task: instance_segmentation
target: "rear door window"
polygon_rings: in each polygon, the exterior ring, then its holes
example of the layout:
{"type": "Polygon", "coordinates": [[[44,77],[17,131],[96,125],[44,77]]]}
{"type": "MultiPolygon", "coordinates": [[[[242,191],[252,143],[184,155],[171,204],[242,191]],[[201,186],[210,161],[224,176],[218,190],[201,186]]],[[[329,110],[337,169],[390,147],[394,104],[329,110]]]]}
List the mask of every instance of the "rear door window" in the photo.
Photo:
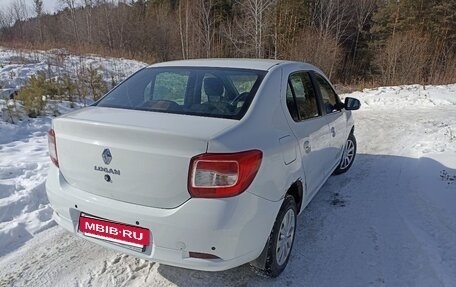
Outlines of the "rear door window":
{"type": "Polygon", "coordinates": [[[295,121],[299,121],[317,117],[321,114],[320,113],[317,99],[314,91],[309,73],[305,72],[301,72],[290,75],[288,82],[287,95],[287,105],[290,113],[292,117],[295,121]],[[293,98],[294,103],[290,100],[293,98]]]}
{"type": "Polygon", "coordinates": [[[317,85],[320,91],[323,102],[325,113],[327,114],[340,111],[336,108],[340,102],[340,101],[337,95],[328,82],[321,76],[317,74],[315,74],[315,78],[317,83],[317,85]]]}
{"type": "Polygon", "coordinates": [[[289,82],[287,86],[286,99],[287,107],[291,116],[294,121],[298,122],[300,118],[299,117],[297,108],[295,100],[292,92],[291,85],[289,82]]]}

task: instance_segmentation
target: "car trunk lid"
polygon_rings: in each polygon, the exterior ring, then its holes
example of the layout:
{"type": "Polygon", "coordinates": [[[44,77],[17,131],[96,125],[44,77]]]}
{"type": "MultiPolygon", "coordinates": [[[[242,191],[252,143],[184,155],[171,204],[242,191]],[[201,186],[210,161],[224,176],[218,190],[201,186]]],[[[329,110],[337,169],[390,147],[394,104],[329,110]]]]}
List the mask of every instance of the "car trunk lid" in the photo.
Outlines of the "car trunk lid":
{"type": "Polygon", "coordinates": [[[160,208],[172,208],[180,205],[190,198],[187,188],[187,183],[189,164],[192,157],[207,151],[207,144],[211,137],[234,125],[237,121],[233,120],[161,113],[107,108],[89,107],[54,120],[53,125],[56,137],[57,151],[60,171],[70,185],[93,194],[126,202],[160,208]]]}

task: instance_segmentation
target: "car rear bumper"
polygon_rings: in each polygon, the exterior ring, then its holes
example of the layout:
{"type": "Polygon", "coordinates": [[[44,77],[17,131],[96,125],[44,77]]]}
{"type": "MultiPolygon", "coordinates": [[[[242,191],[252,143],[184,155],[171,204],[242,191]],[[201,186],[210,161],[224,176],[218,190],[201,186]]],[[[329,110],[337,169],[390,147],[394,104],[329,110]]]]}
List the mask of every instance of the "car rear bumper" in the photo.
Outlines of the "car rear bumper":
{"type": "Polygon", "coordinates": [[[99,196],[80,190],[69,185],[55,166],[51,166],[46,184],[46,189],[49,200],[54,210],[54,219],[61,226],[67,230],[95,243],[135,256],[164,264],[193,269],[209,271],[219,271],[229,269],[251,261],[258,257],[265,245],[281,203],[269,201],[247,192],[235,197],[222,199],[204,199],[192,198],[176,208],[170,209],[155,208],[133,204],[99,196]],[[151,235],[151,244],[143,251],[126,246],[99,239],[87,237],[77,230],[80,213],[84,213],[118,222],[150,229],[151,235]],[[219,259],[207,259],[191,258],[188,252],[195,252],[216,255],[219,259]]]}

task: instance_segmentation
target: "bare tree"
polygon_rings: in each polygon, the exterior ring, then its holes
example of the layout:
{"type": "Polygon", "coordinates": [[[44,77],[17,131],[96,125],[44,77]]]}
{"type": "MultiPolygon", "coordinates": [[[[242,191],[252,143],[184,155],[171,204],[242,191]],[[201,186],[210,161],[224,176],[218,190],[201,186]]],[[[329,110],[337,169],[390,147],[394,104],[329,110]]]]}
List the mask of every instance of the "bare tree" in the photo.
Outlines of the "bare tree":
{"type": "MultiPolygon", "coordinates": [[[[0,29],[6,27],[7,27],[12,24],[12,21],[10,13],[6,12],[8,11],[0,10],[0,29]]],[[[1,34],[1,29],[0,32],[1,34]]]]}
{"type": "Polygon", "coordinates": [[[111,14],[112,12],[111,6],[112,8],[113,3],[106,2],[102,7],[101,21],[102,21],[100,29],[100,35],[102,35],[104,41],[111,50],[114,49],[114,27],[113,18],[111,14]]]}
{"type": "Polygon", "coordinates": [[[36,12],[37,17],[41,17],[43,13],[43,1],[41,0],[33,0],[34,8],[35,14],[36,12]]]}
{"type": "MultiPolygon", "coordinates": [[[[348,28],[351,23],[352,19],[350,16],[350,7],[348,1],[338,0],[315,0],[314,3],[311,7],[311,27],[315,28],[318,31],[320,39],[334,38],[335,42],[340,46],[341,40],[347,36],[348,28]]],[[[336,52],[340,49],[334,49],[334,52],[331,57],[332,59],[332,64],[330,68],[327,72],[330,79],[336,69],[336,64],[338,61],[336,52]]]]}
{"type": "Polygon", "coordinates": [[[294,60],[309,62],[316,65],[324,71],[329,77],[333,68],[333,67],[338,65],[342,49],[334,37],[329,34],[321,35],[319,31],[315,28],[307,28],[300,31],[296,36],[297,39],[292,46],[288,48],[286,58],[294,60]]]}
{"type": "Polygon", "coordinates": [[[306,19],[305,11],[306,11],[305,7],[301,6],[300,3],[296,3],[293,1],[288,0],[286,1],[279,1],[275,8],[272,39],[273,45],[273,54],[275,59],[284,57],[287,58],[290,52],[290,49],[294,47],[296,41],[299,40],[296,36],[299,32],[300,28],[304,23],[304,19],[306,19]]]}
{"type": "Polygon", "coordinates": [[[85,20],[86,30],[87,40],[90,44],[92,41],[92,11],[94,4],[93,0],[84,0],[85,14],[85,20]]]}
{"type": "Polygon", "coordinates": [[[33,0],[34,8],[35,13],[39,23],[38,24],[39,33],[40,37],[40,41],[42,42],[44,41],[43,34],[43,27],[42,23],[41,18],[43,14],[43,1],[41,0],[33,0]]]}
{"type": "Polygon", "coordinates": [[[215,23],[215,17],[213,16],[214,2],[213,0],[198,0],[196,5],[197,17],[197,28],[199,36],[203,45],[203,51],[205,51],[206,57],[210,57],[212,52],[212,44],[214,39],[215,29],[214,27],[215,23]]]}
{"type": "Polygon", "coordinates": [[[278,0],[235,0],[235,6],[239,14],[235,19],[225,27],[225,35],[229,40],[236,50],[244,56],[251,56],[259,58],[263,58],[265,56],[264,49],[264,44],[267,34],[266,34],[273,22],[272,19],[274,8],[278,0]]]}
{"type": "Polygon", "coordinates": [[[189,15],[189,5],[188,0],[184,0],[186,1],[179,1],[178,11],[179,25],[179,31],[181,46],[181,50],[183,60],[188,58],[188,41],[189,37],[188,37],[189,15]]]}
{"type": "Polygon", "coordinates": [[[29,8],[26,3],[25,0],[17,0],[13,2],[12,3],[10,7],[9,12],[13,21],[23,21],[29,17],[29,8]]]}
{"type": "Polygon", "coordinates": [[[76,11],[78,3],[77,0],[59,0],[60,3],[65,7],[69,9],[69,11],[70,15],[69,15],[68,19],[71,23],[72,27],[72,33],[75,38],[76,42],[79,43],[80,41],[79,33],[79,29],[76,17],[76,11]]]}
{"type": "Polygon", "coordinates": [[[264,54],[263,44],[265,31],[269,28],[269,24],[270,22],[268,18],[270,12],[277,1],[273,0],[245,0],[240,3],[246,10],[246,19],[249,24],[253,23],[253,40],[255,47],[255,53],[257,58],[262,58],[264,54]]]}
{"type": "Polygon", "coordinates": [[[366,24],[373,13],[375,9],[376,5],[376,0],[355,0],[352,5],[354,13],[354,19],[356,26],[356,35],[352,59],[352,67],[356,59],[359,40],[359,38],[366,24]]]}
{"type": "Polygon", "coordinates": [[[9,8],[9,17],[11,20],[11,22],[16,23],[17,26],[18,24],[19,32],[19,38],[22,39],[24,34],[23,21],[25,21],[29,16],[29,9],[25,1],[23,0],[17,0],[13,2],[9,8]]]}
{"type": "Polygon", "coordinates": [[[421,36],[419,31],[408,31],[407,33],[401,32],[397,32],[388,38],[385,45],[375,58],[378,67],[381,71],[382,79],[382,84],[387,85],[422,83],[425,82],[425,77],[428,70],[427,64],[432,54],[433,44],[430,37],[426,35],[421,36]]]}

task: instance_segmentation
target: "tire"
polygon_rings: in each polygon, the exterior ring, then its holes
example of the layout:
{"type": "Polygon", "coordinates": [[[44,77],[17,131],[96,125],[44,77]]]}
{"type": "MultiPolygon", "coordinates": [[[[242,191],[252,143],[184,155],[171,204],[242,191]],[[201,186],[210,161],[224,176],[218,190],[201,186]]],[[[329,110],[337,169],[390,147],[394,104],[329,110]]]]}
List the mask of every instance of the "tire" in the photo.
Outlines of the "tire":
{"type": "Polygon", "coordinates": [[[336,175],[344,173],[348,171],[352,165],[356,157],[357,145],[356,139],[353,133],[350,133],[350,134],[345,145],[343,154],[340,162],[334,173],[336,175]]]}
{"type": "Polygon", "coordinates": [[[265,259],[261,265],[255,264],[251,264],[256,267],[260,268],[266,276],[274,278],[280,275],[288,264],[294,241],[296,231],[297,213],[297,206],[293,196],[287,194],[278,214],[264,251],[265,259]],[[281,240],[278,237],[283,236],[281,240]]]}

